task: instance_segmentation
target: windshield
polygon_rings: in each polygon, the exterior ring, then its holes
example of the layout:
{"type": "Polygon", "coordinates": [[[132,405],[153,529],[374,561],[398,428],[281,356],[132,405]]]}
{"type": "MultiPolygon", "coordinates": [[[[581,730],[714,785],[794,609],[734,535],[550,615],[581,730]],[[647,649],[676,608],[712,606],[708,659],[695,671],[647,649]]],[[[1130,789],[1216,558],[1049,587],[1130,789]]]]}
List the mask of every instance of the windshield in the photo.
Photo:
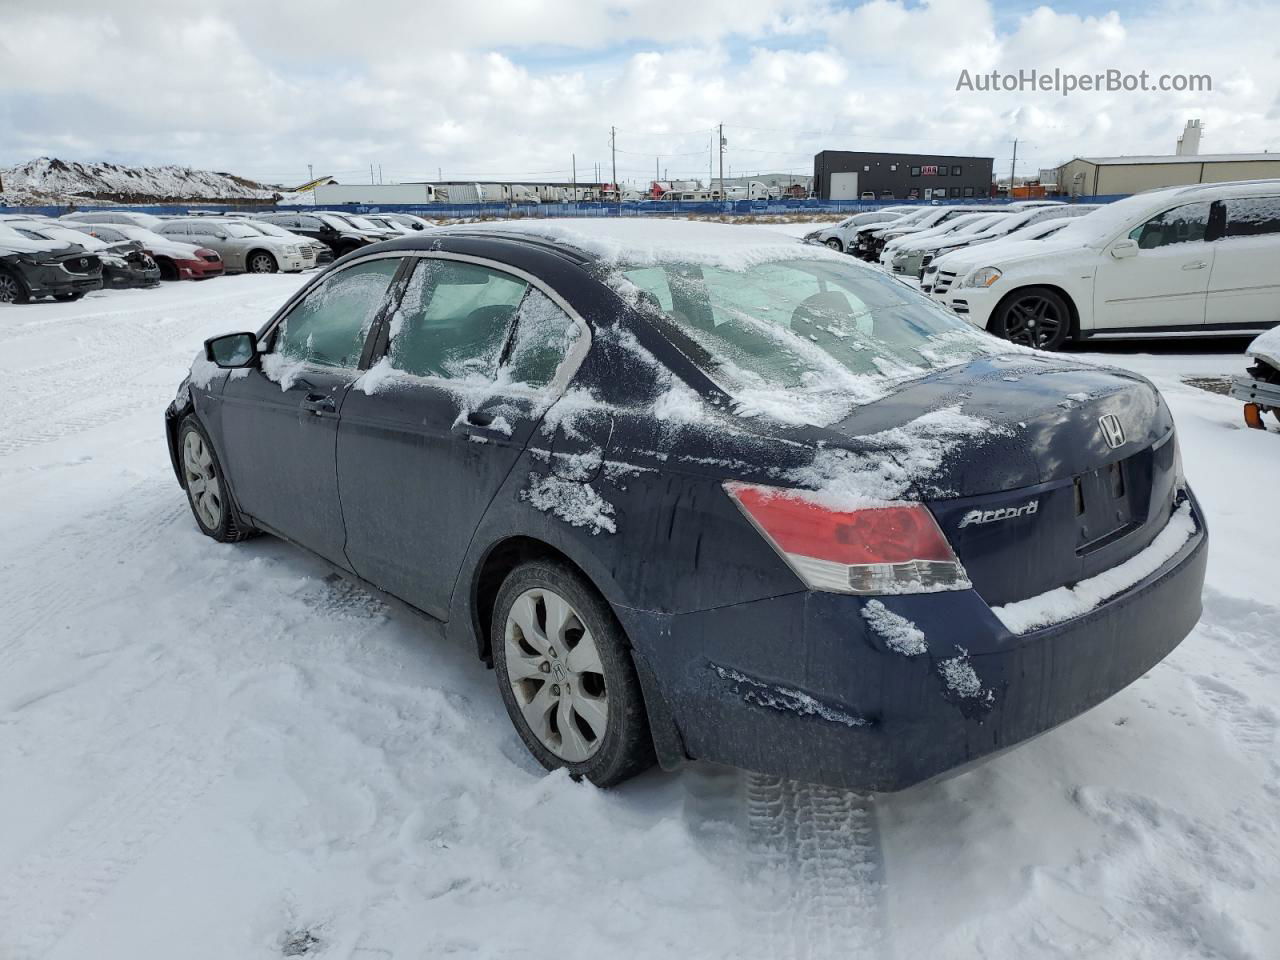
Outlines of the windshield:
{"type": "MultiPolygon", "coordinates": [[[[1160,192],[1134,195],[1102,206],[1080,217],[1072,218],[1069,224],[1055,236],[1058,240],[1073,241],[1085,245],[1101,242],[1122,229],[1131,226],[1135,220],[1142,219],[1148,211],[1157,212],[1160,192]]],[[[1166,194],[1172,205],[1174,193],[1171,191],[1166,194]]]]}
{"type": "Polygon", "coordinates": [[[618,268],[622,277],[637,289],[638,304],[747,411],[760,411],[791,422],[830,423],[845,417],[855,404],[883,396],[893,381],[998,352],[1007,347],[887,275],[857,265],[816,259],[765,261],[739,270],[677,262],[618,268]]]}
{"type": "Polygon", "coordinates": [[[353,216],[349,216],[345,218],[357,228],[361,230],[372,231],[377,232],[380,228],[368,220],[362,217],[353,216]]]}
{"type": "Polygon", "coordinates": [[[250,227],[237,223],[228,223],[220,223],[218,227],[229,236],[239,238],[249,238],[262,235],[250,227]]]}
{"type": "Polygon", "coordinates": [[[321,221],[337,230],[345,232],[351,230],[351,225],[341,218],[330,214],[315,214],[321,221]]]}

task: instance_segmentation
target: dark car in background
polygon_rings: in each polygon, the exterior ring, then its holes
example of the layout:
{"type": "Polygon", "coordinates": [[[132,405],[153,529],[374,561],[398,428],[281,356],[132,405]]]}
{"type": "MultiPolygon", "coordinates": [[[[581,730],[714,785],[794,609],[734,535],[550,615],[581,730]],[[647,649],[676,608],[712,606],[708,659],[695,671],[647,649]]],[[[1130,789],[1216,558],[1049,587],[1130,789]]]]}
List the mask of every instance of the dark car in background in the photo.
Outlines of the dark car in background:
{"type": "Polygon", "coordinates": [[[103,288],[108,289],[128,289],[155,286],[161,281],[161,272],[155,261],[145,252],[140,242],[132,240],[108,242],[81,232],[62,222],[43,220],[22,222],[11,221],[7,225],[20,233],[33,239],[60,241],[81,246],[99,257],[102,267],[103,288]]]}
{"type": "Polygon", "coordinates": [[[266,213],[253,215],[252,219],[276,225],[292,233],[324,244],[338,257],[383,238],[371,236],[358,230],[341,218],[325,213],[266,213]]]}
{"type": "Polygon", "coordinates": [[[77,300],[89,292],[102,288],[102,266],[98,257],[76,244],[32,238],[16,231],[7,223],[0,223],[0,303],[24,303],[34,299],[53,298],[64,300],[77,300]]]}
{"type": "Polygon", "coordinates": [[[344,574],[416,608],[494,667],[500,694],[522,740],[541,763],[608,786],[658,761],[670,768],[691,757],[837,786],[894,791],[994,754],[1082,713],[1141,676],[1179,643],[1199,618],[1207,539],[1203,514],[1182,475],[1173,421],[1161,396],[1143,377],[1016,348],[977,330],[898,281],[829,250],[747,226],[619,220],[475,225],[432,232],[350,254],[299,291],[257,331],[210,338],[165,416],[171,459],[202,532],[223,542],[266,531],[296,543],[344,574]]]}

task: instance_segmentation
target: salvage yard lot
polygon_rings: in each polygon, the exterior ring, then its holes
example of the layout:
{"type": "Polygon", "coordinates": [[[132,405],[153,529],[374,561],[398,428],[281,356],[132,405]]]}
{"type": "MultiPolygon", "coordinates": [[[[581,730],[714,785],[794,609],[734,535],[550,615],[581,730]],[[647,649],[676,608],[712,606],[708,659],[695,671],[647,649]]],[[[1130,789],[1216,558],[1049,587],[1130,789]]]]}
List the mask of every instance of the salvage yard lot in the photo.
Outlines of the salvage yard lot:
{"type": "Polygon", "coordinates": [[[504,714],[491,672],[407,614],[387,608],[296,550],[269,537],[230,547],[201,537],[169,466],[160,415],[204,337],[257,326],[306,278],[273,274],[92,295],[77,303],[7,307],[0,312],[0,818],[0,957],[278,957],[286,949],[359,960],[443,955],[601,957],[1275,957],[1280,896],[1280,620],[1273,550],[1280,537],[1274,485],[1280,435],[1243,429],[1239,403],[1182,382],[1243,371],[1242,347],[1114,346],[1078,355],[1147,374],[1163,391],[1177,419],[1187,474],[1210,520],[1210,561],[1203,622],[1168,660],[1092,712],[965,775],[873,799],[696,764],[603,792],[545,772],[528,756],[504,714]]]}

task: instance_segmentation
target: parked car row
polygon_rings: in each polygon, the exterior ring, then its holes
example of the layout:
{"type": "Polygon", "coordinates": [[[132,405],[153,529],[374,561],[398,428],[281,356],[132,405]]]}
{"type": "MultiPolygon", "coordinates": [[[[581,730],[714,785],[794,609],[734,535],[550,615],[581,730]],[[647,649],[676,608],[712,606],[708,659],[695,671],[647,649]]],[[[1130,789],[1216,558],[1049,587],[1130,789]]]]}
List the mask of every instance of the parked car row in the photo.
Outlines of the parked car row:
{"type": "Polygon", "coordinates": [[[332,262],[335,258],[369,244],[414,234],[433,225],[409,214],[382,214],[368,217],[334,213],[296,214],[279,213],[160,216],[128,210],[74,212],[58,219],[35,215],[0,214],[0,303],[46,298],[74,300],[95,289],[151,286],[163,281],[198,280],[229,273],[299,272],[332,262]]]}

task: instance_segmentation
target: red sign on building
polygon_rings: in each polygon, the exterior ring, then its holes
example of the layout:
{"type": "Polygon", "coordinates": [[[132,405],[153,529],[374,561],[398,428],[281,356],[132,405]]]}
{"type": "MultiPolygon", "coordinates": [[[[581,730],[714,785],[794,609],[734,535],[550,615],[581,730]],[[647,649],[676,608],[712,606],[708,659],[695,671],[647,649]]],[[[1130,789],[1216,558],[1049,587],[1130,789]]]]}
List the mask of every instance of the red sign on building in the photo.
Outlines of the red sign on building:
{"type": "Polygon", "coordinates": [[[938,168],[936,165],[927,165],[922,167],[922,176],[937,176],[938,168]]]}

